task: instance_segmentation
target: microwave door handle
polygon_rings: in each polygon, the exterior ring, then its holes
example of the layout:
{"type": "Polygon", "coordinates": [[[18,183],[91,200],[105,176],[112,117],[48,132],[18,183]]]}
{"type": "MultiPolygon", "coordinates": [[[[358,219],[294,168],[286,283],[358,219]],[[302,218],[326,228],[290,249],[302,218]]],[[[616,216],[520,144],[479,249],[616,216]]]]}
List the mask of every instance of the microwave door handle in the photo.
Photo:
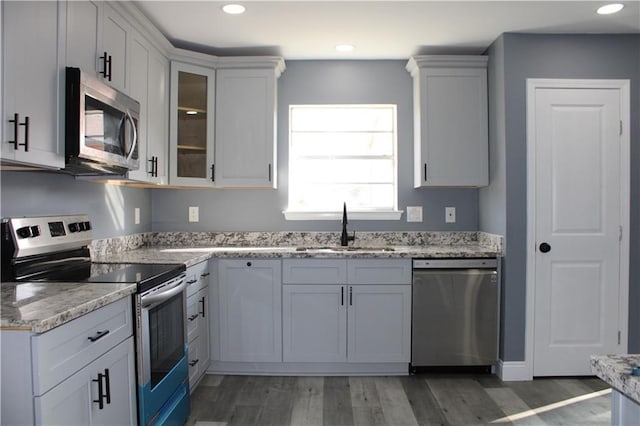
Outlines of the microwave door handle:
{"type": "Polygon", "coordinates": [[[131,122],[132,127],[133,131],[133,142],[130,150],[127,156],[127,161],[131,159],[132,156],[135,151],[137,143],[137,132],[135,124],[135,122],[128,109],[126,112],[126,116],[131,122]]]}

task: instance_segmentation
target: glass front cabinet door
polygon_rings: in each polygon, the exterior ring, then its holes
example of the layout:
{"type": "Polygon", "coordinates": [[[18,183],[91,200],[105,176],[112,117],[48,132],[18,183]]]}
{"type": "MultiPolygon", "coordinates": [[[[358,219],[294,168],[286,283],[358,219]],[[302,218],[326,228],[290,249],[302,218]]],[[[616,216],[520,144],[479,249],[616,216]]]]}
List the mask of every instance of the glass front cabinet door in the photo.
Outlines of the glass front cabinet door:
{"type": "Polygon", "coordinates": [[[171,62],[171,108],[170,127],[171,131],[170,144],[170,184],[177,186],[215,186],[214,140],[215,70],[180,62],[171,62]]]}

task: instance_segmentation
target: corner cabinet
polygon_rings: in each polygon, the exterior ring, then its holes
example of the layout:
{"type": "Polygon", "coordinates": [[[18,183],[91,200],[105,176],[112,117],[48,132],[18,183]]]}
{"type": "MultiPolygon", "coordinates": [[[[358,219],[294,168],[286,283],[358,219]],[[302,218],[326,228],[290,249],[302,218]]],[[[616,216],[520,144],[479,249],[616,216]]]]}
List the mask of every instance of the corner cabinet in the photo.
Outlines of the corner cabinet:
{"type": "Polygon", "coordinates": [[[64,28],[60,18],[61,3],[49,1],[22,2],[18,1],[3,1],[0,6],[2,10],[2,46],[3,56],[1,60],[2,92],[2,133],[1,156],[3,160],[18,164],[56,169],[64,167],[64,153],[59,144],[62,118],[60,114],[63,98],[59,94],[58,89],[64,81],[64,73],[60,72],[62,59],[59,55],[64,45],[64,28]]]}
{"type": "Polygon", "coordinates": [[[489,148],[488,139],[487,56],[449,56],[429,55],[412,57],[406,67],[413,77],[414,117],[414,187],[478,187],[487,186],[489,182],[488,165],[489,148]]]}
{"type": "Polygon", "coordinates": [[[176,186],[209,187],[215,187],[214,143],[215,78],[215,69],[179,62],[171,61],[170,118],[169,180],[171,185],[176,186]]]}
{"type": "Polygon", "coordinates": [[[277,80],[284,69],[284,62],[282,58],[260,58],[259,62],[251,58],[221,58],[216,73],[216,130],[215,153],[216,161],[215,180],[218,187],[277,188],[276,146],[277,80]]]}

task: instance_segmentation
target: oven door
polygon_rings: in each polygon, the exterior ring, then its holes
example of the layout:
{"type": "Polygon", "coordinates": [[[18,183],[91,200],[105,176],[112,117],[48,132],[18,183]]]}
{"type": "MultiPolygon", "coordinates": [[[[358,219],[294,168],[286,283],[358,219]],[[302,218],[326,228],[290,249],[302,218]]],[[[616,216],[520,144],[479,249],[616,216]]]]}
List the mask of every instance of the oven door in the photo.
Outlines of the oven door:
{"type": "Polygon", "coordinates": [[[184,406],[184,400],[188,408],[188,393],[187,335],[185,322],[186,302],[186,291],[185,276],[181,276],[138,295],[137,335],[138,383],[140,423],[145,425],[154,422],[157,418],[167,415],[163,411],[176,406],[184,406]]]}

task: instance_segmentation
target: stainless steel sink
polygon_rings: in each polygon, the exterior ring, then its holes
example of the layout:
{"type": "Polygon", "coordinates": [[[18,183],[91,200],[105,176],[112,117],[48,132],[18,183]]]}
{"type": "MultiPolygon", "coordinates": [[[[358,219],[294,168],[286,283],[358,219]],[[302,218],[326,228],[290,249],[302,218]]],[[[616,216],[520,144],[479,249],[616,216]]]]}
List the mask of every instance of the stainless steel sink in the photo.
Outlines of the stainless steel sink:
{"type": "Polygon", "coordinates": [[[356,251],[361,251],[384,252],[390,252],[396,250],[392,247],[386,246],[333,246],[308,247],[303,246],[301,247],[297,247],[295,251],[321,252],[333,252],[356,251]]]}

